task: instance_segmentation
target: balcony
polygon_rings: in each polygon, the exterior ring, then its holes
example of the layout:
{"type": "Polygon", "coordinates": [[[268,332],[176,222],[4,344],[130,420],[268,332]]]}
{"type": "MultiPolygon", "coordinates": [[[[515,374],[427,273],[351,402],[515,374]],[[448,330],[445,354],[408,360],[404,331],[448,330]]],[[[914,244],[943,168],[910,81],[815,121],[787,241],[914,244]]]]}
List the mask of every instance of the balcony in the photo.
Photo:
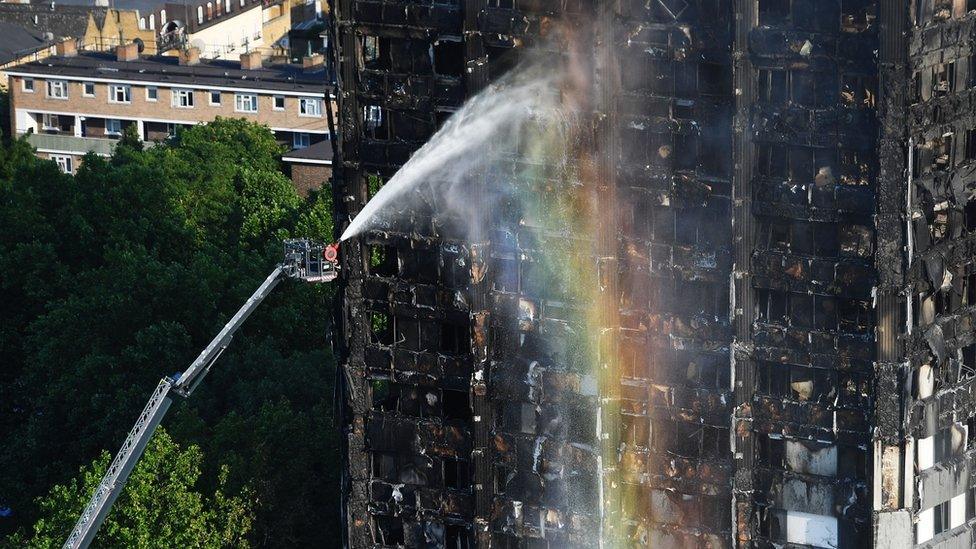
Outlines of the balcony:
{"type": "MultiPolygon", "coordinates": [[[[111,155],[118,140],[106,138],[80,137],[69,135],[22,133],[19,135],[26,135],[28,143],[37,149],[47,152],[61,152],[61,153],[82,155],[88,152],[93,152],[100,156],[107,156],[111,155]]],[[[143,146],[148,147],[154,146],[154,142],[145,142],[143,146]]]]}
{"type": "Polygon", "coordinates": [[[118,140],[103,138],[94,138],[78,137],[70,135],[28,133],[27,140],[36,149],[44,151],[69,153],[81,155],[91,151],[101,156],[110,156],[118,140]]]}

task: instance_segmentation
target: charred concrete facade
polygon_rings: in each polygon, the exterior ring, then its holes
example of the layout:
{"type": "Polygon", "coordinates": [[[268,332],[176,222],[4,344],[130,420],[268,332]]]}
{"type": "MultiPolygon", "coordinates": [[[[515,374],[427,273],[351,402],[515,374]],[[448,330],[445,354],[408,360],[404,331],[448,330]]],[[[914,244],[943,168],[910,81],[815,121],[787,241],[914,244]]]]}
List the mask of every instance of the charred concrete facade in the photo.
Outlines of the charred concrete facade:
{"type": "MultiPolygon", "coordinates": [[[[659,547],[973,547],[976,342],[972,321],[976,290],[974,254],[976,157],[976,3],[961,0],[625,0],[616,2],[513,0],[332,0],[339,96],[334,122],[339,139],[333,183],[338,220],[347,222],[463,102],[515,65],[524,50],[541,49],[557,63],[569,54],[543,39],[554,23],[584,30],[577,45],[591,57],[593,82],[578,162],[591,172],[598,230],[572,243],[593,267],[599,296],[591,303],[567,290],[542,259],[566,243],[566,233],[539,226],[519,207],[485,211],[478,235],[465,229],[466,221],[431,210],[412,212],[409,227],[368,233],[343,243],[342,361],[346,467],[344,512],[348,547],[549,547],[609,545],[659,547]],[[590,307],[597,311],[598,330],[579,320],[590,307]]],[[[526,159],[499,143],[490,153],[504,160],[471,180],[468,190],[475,202],[514,175],[526,159]]],[[[536,190],[542,202],[566,183],[545,174],[536,190]]]]}

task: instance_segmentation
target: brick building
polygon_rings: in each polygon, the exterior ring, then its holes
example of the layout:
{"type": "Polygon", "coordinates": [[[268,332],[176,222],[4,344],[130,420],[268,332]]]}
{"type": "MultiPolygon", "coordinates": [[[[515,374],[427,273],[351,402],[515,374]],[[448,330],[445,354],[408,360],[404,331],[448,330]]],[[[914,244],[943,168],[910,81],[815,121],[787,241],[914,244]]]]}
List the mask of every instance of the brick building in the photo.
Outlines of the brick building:
{"type": "Polygon", "coordinates": [[[240,62],[202,60],[192,48],[179,58],[166,56],[145,57],[138,55],[135,43],[120,47],[115,54],[73,51],[71,42],[59,44],[59,55],[11,68],[11,117],[15,135],[25,135],[41,156],[54,159],[67,171],[74,171],[85,152],[108,155],[127,126],[135,126],[139,135],[148,143],[166,139],[179,127],[208,122],[218,117],[237,117],[264,124],[271,128],[282,145],[291,151],[286,158],[305,148],[320,152],[317,157],[304,152],[300,168],[307,187],[318,186],[329,178],[331,154],[328,147],[315,147],[330,138],[324,102],[328,96],[325,72],[321,57],[306,59],[306,65],[264,65],[258,52],[241,56],[240,62]]]}
{"type": "MultiPolygon", "coordinates": [[[[492,236],[470,241],[434,212],[419,213],[410,230],[375,230],[344,244],[343,356],[347,462],[344,483],[348,546],[547,547],[610,545],[658,547],[973,547],[976,417],[976,264],[972,255],[976,188],[974,118],[976,3],[962,0],[673,0],[604,2],[336,0],[333,8],[340,80],[337,214],[348,221],[454,110],[511,66],[524,50],[547,47],[539,38],[556,20],[581,31],[593,63],[592,134],[600,217],[597,232],[580,241],[600,279],[600,351],[583,367],[548,349],[563,349],[565,329],[585,341],[572,310],[591,303],[558,294],[537,267],[560,239],[538,232],[530,218],[497,210],[484,215],[492,236]]],[[[553,67],[568,62],[569,47],[548,54],[553,67]]],[[[485,177],[507,177],[512,167],[500,162],[485,177]]],[[[538,194],[561,188],[549,181],[538,194]]]]}

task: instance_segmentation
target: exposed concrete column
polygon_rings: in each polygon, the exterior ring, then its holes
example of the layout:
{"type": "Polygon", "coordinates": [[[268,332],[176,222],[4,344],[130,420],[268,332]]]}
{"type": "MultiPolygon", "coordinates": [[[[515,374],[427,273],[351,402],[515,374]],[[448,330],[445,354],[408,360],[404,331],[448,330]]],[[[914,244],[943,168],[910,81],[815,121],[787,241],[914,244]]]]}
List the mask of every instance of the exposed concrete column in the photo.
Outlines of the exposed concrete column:
{"type": "Polygon", "coordinates": [[[73,128],[74,132],[73,131],[74,136],[79,137],[83,137],[82,125],[86,117],[75,115],[74,118],[73,128]]]}
{"type": "MultiPolygon", "coordinates": [[[[492,443],[493,439],[494,411],[488,389],[490,381],[492,347],[494,343],[491,338],[491,272],[475,268],[486,265],[490,257],[490,242],[473,243],[471,250],[472,284],[470,291],[473,364],[474,371],[471,392],[473,448],[471,458],[474,498],[474,538],[478,547],[488,547],[491,542],[491,516],[494,488],[492,443]],[[482,278],[473,275],[479,270],[482,274],[482,278]]],[[[466,69],[463,75],[464,83],[468,94],[472,95],[483,89],[488,83],[487,57],[477,17],[487,5],[487,0],[464,0],[462,4],[464,61],[466,69]]],[[[476,201],[484,201],[485,185],[476,185],[473,190],[477,195],[476,201]]],[[[490,219],[483,218],[481,224],[487,227],[490,219]]]]}
{"type": "Polygon", "coordinates": [[[752,284],[751,255],[755,247],[754,222],[752,213],[753,143],[749,128],[752,106],[755,100],[755,82],[749,49],[749,36],[757,21],[755,0],[736,0],[734,9],[736,14],[733,43],[733,92],[736,109],[733,120],[733,208],[732,230],[734,261],[731,283],[731,309],[734,337],[730,352],[730,367],[734,405],[731,426],[734,472],[733,478],[732,527],[735,538],[735,547],[751,547],[754,527],[758,524],[754,503],[754,442],[752,422],[752,404],[756,388],[754,350],[752,339],[752,325],[754,321],[754,292],[752,284]]]}
{"type": "Polygon", "coordinates": [[[146,141],[147,137],[145,130],[145,122],[142,120],[137,120],[136,122],[137,132],[139,136],[140,140],[146,141]]]}
{"type": "Polygon", "coordinates": [[[906,262],[904,229],[907,192],[911,194],[907,144],[908,117],[907,111],[910,76],[907,65],[908,57],[909,3],[899,0],[882,0],[879,4],[879,117],[881,121],[879,140],[879,173],[877,181],[876,247],[874,261],[878,279],[875,304],[876,340],[874,373],[873,446],[873,541],[875,547],[908,547],[914,543],[912,525],[914,453],[912,439],[904,428],[912,397],[908,389],[911,368],[906,359],[903,341],[908,302],[903,292],[906,282],[906,262]]]}

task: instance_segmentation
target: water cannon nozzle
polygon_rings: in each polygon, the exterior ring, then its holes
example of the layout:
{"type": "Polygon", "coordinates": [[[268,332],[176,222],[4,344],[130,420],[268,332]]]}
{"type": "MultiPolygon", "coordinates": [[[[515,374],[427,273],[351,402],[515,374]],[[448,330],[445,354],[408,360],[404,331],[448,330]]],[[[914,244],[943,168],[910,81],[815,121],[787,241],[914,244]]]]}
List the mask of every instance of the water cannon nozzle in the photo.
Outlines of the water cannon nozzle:
{"type": "Polygon", "coordinates": [[[338,260],[339,247],[339,243],[333,243],[324,247],[323,252],[323,257],[326,261],[330,262],[334,262],[338,260]]]}

